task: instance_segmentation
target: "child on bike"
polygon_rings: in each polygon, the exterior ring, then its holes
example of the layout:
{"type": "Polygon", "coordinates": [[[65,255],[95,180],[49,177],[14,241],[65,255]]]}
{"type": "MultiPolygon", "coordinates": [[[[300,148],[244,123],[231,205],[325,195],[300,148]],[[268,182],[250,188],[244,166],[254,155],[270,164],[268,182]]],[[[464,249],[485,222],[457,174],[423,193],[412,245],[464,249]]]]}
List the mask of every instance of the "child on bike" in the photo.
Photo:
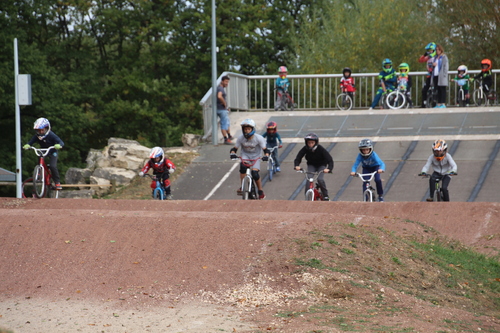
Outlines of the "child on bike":
{"type": "Polygon", "coordinates": [[[53,179],[57,190],[62,190],[62,187],[60,183],[60,177],[59,172],[57,166],[58,155],[57,150],[62,149],[64,142],[51,130],[51,126],[49,120],[45,118],[38,118],[35,122],[33,127],[36,133],[30,140],[30,141],[22,147],[26,150],[30,148],[34,143],[39,143],[41,148],[47,148],[53,146],[55,147],[50,150],[47,156],[49,156],[49,166],[51,173],[53,179]]]}
{"type": "MultiPolygon", "coordinates": [[[[350,175],[355,176],[357,168],[361,163],[362,169],[362,173],[365,174],[377,172],[374,178],[376,184],[376,188],[378,196],[379,202],[384,202],[382,181],[379,173],[383,173],[385,170],[385,164],[382,160],[373,149],[373,142],[369,139],[362,139],[358,145],[359,153],[352,167],[350,175]]],[[[365,175],[364,179],[368,179],[369,177],[365,175]]],[[[364,192],[364,186],[363,189],[364,192]]]]}
{"type": "Polygon", "coordinates": [[[374,99],[369,109],[369,110],[373,110],[378,104],[382,95],[387,91],[391,91],[395,88],[397,81],[396,71],[392,67],[392,61],[387,58],[382,62],[383,70],[379,73],[378,77],[380,82],[380,87],[377,91],[374,99]]]}
{"type": "MultiPolygon", "coordinates": [[[[266,146],[266,140],[260,135],[256,133],[256,123],[251,119],[246,119],[241,122],[242,134],[237,138],[236,145],[230,151],[230,159],[237,159],[238,157],[236,154],[238,148],[241,148],[241,158],[244,160],[256,160],[252,167],[251,173],[256,183],[259,195],[259,201],[265,198],[259,173],[260,169],[260,160],[264,161],[268,161],[269,151],[266,146]],[[262,152],[266,155],[260,159],[262,152]]],[[[242,161],[240,164],[240,183],[246,175],[246,170],[249,168],[242,161]]],[[[237,191],[238,196],[243,194],[241,187],[237,191]]]]}
{"type": "MultiPolygon", "coordinates": [[[[334,165],[333,159],[329,152],[321,145],[319,145],[319,137],[314,133],[309,133],[304,137],[305,145],[298,153],[294,161],[294,169],[298,171],[300,170],[300,164],[304,155],[307,162],[307,172],[311,173],[323,171],[318,177],[317,179],[324,201],[329,201],[328,189],[324,180],[324,173],[331,173],[333,169],[334,165]]],[[[305,192],[309,188],[309,184],[306,185],[305,192]]]]}
{"type": "MultiPolygon", "coordinates": [[[[454,81],[465,80],[463,86],[462,84],[462,88],[464,92],[464,96],[466,104],[468,105],[470,96],[469,93],[469,83],[470,77],[468,73],[467,75],[468,68],[464,65],[460,65],[457,69],[457,76],[453,78],[451,78],[451,81],[454,81]]],[[[459,105],[460,104],[458,98],[460,96],[457,96],[457,105],[459,105]]]]}
{"type": "Polygon", "coordinates": [[[429,90],[432,83],[431,79],[434,68],[434,58],[437,54],[436,49],[436,43],[432,42],[427,44],[425,48],[425,53],[417,60],[421,63],[426,63],[427,71],[426,80],[424,85],[422,89],[422,108],[427,107],[426,104],[428,90],[429,90]]]}
{"type": "Polygon", "coordinates": [[[353,96],[355,92],[356,91],[354,78],[350,75],[352,75],[352,71],[349,67],[345,67],[343,70],[343,76],[340,81],[340,85],[342,92],[346,92],[351,98],[351,99],[355,98],[353,96]]]}
{"type": "Polygon", "coordinates": [[[286,103],[285,102],[283,97],[287,94],[289,85],[289,81],[287,78],[287,67],[283,66],[280,66],[278,70],[279,72],[279,77],[276,79],[275,84],[277,91],[277,98],[275,106],[275,111],[277,111],[282,105],[282,103],[286,103]]]}
{"type": "MultiPolygon", "coordinates": [[[[164,185],[165,189],[165,195],[166,200],[172,200],[171,189],[170,184],[169,175],[175,172],[176,166],[172,161],[165,157],[163,149],[160,147],[155,147],[151,149],[149,155],[149,159],[142,169],[139,173],[139,176],[144,177],[147,172],[151,169],[153,169],[153,175],[160,179],[164,185]]],[[[151,186],[153,194],[154,196],[154,190],[156,187],[156,181],[152,181],[151,186]]]]}
{"type": "Polygon", "coordinates": [[[487,59],[483,59],[481,62],[481,73],[475,75],[473,79],[482,79],[481,83],[483,88],[483,92],[487,95],[488,98],[491,98],[491,95],[489,95],[490,89],[493,85],[492,68],[492,64],[491,60],[487,59]]]}
{"type": "Polygon", "coordinates": [[[447,144],[445,140],[439,139],[433,143],[432,148],[433,154],[430,155],[425,165],[422,169],[420,176],[426,176],[431,164],[434,171],[429,180],[430,195],[426,200],[430,202],[433,198],[435,186],[435,182],[442,180],[442,184],[441,188],[443,195],[443,201],[449,201],[449,195],[448,186],[451,180],[450,175],[457,174],[457,166],[451,155],[447,153],[447,144]]]}
{"type": "Polygon", "coordinates": [[[413,108],[412,100],[411,98],[412,78],[409,74],[410,70],[409,64],[405,63],[401,63],[398,68],[399,69],[397,81],[401,92],[402,93],[404,94],[410,108],[413,108]]]}
{"type": "Polygon", "coordinates": [[[274,148],[271,154],[275,162],[276,166],[276,171],[280,173],[280,163],[278,157],[278,148],[282,148],[282,140],[280,135],[277,131],[277,122],[271,121],[266,124],[266,132],[262,135],[266,140],[266,144],[267,148],[274,148]]]}

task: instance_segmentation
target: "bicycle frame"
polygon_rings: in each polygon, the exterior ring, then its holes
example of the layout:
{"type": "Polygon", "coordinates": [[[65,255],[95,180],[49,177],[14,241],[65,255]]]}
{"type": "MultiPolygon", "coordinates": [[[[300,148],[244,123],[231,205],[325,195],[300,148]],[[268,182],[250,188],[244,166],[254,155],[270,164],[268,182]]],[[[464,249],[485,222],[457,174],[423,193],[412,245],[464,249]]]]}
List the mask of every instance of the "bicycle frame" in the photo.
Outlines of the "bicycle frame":
{"type": "MultiPolygon", "coordinates": [[[[444,177],[448,176],[449,177],[457,175],[455,174],[449,174],[445,175],[439,180],[436,179],[435,184],[433,200],[438,202],[443,201],[443,193],[440,184],[444,178],[444,177]]],[[[420,175],[424,178],[428,178],[432,176],[430,174],[426,174],[424,175],[420,175]]]]}
{"type": "Polygon", "coordinates": [[[166,193],[164,185],[160,178],[159,178],[155,175],[145,174],[145,176],[147,176],[156,182],[156,186],[154,190],[153,191],[153,197],[156,199],[161,200],[165,200],[166,198],[166,193]]]}
{"type": "Polygon", "coordinates": [[[426,103],[426,107],[428,108],[432,108],[436,106],[437,104],[437,92],[438,94],[437,88],[434,84],[433,77],[431,77],[431,81],[429,89],[427,93],[426,103]]]}
{"type": "Polygon", "coordinates": [[[363,202],[373,202],[374,194],[375,190],[371,185],[370,183],[378,172],[376,171],[372,173],[363,174],[357,173],[356,172],[355,177],[359,177],[361,181],[363,181],[364,185],[363,198],[363,202]],[[366,179],[364,177],[370,177],[366,179]]]}
{"type": "Polygon", "coordinates": [[[466,101],[465,92],[463,88],[467,81],[467,79],[458,79],[460,80],[455,80],[456,84],[458,85],[459,89],[457,93],[457,100],[460,107],[465,107],[466,105],[466,101]]]}
{"type": "Polygon", "coordinates": [[[317,172],[308,172],[303,169],[301,169],[297,171],[297,172],[305,174],[305,178],[309,184],[309,187],[305,194],[305,200],[308,201],[323,201],[324,199],[322,194],[320,190],[319,189],[319,184],[317,183],[317,179],[322,172],[323,174],[323,171],[317,172]]]}
{"type": "Polygon", "coordinates": [[[241,185],[241,190],[243,191],[242,200],[258,200],[259,198],[258,190],[257,185],[255,181],[252,176],[251,171],[253,166],[261,158],[255,159],[244,159],[240,156],[237,158],[240,159],[242,164],[247,167],[245,176],[242,180],[241,185]]]}
{"type": "Polygon", "coordinates": [[[490,94],[493,96],[489,98],[484,92],[483,88],[482,79],[480,79],[482,78],[478,79],[479,83],[479,88],[475,89],[473,93],[473,98],[476,105],[476,106],[480,106],[484,104],[485,106],[496,103],[496,93],[494,90],[490,90],[490,94]],[[490,102],[491,99],[491,104],[490,102]]]}
{"type": "Polygon", "coordinates": [[[291,96],[288,91],[283,91],[279,89],[275,88],[277,91],[277,104],[275,107],[275,111],[279,111],[277,110],[280,109],[284,111],[288,111],[289,108],[291,112],[294,110],[295,104],[292,97],[291,96]]]}
{"type": "Polygon", "coordinates": [[[47,148],[39,148],[31,147],[28,149],[33,149],[35,153],[39,158],[39,163],[35,166],[32,177],[27,179],[23,183],[23,196],[26,197],[24,187],[28,187],[29,182],[33,184],[33,197],[40,198],[46,197],[50,197],[52,193],[54,198],[58,198],[59,191],[55,189],[55,185],[53,182],[50,170],[47,165],[44,159],[48,154],[50,150],[54,148],[54,146],[51,146],[47,148]]]}
{"type": "Polygon", "coordinates": [[[271,148],[268,148],[269,152],[270,152],[268,160],[267,167],[269,177],[269,181],[272,181],[273,176],[276,172],[276,163],[273,157],[273,153],[275,149],[278,149],[278,146],[275,146],[271,148]]]}

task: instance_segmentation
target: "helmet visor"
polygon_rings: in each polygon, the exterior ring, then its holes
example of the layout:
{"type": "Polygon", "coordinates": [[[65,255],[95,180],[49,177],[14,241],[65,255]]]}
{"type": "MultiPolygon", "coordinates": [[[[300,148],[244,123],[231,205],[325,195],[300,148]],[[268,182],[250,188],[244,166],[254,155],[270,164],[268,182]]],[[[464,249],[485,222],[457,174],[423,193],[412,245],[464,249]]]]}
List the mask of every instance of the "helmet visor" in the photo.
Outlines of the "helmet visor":
{"type": "Polygon", "coordinates": [[[444,155],[444,151],[442,150],[433,150],[433,153],[435,157],[443,157],[444,155]]]}
{"type": "Polygon", "coordinates": [[[46,128],[42,128],[44,129],[35,129],[36,134],[39,135],[45,135],[46,133],[46,128]]]}

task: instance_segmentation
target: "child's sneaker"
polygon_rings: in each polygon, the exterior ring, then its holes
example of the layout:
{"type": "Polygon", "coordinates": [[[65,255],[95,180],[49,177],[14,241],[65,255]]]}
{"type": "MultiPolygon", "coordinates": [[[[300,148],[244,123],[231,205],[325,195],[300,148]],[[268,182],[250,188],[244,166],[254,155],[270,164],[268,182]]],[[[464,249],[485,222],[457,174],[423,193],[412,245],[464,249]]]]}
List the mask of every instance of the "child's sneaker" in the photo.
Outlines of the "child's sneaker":
{"type": "Polygon", "coordinates": [[[432,202],[433,200],[433,198],[431,197],[429,197],[425,200],[428,202],[432,202]]]}
{"type": "Polygon", "coordinates": [[[233,144],[230,138],[224,138],[224,144],[228,145],[232,145],[233,144]]]}
{"type": "Polygon", "coordinates": [[[276,166],[276,171],[279,172],[281,171],[279,165],[277,168],[276,166]]]}
{"type": "Polygon", "coordinates": [[[327,196],[323,198],[323,201],[330,201],[328,196],[327,196]]]}
{"type": "Polygon", "coordinates": [[[379,198],[379,202],[384,202],[384,198],[381,196],[379,196],[378,200],[379,198]]]}
{"type": "Polygon", "coordinates": [[[228,139],[231,140],[234,138],[229,132],[228,135],[228,139]]]}
{"type": "Polygon", "coordinates": [[[237,195],[242,196],[243,194],[243,192],[241,188],[240,187],[237,191],[237,195]]]}
{"type": "Polygon", "coordinates": [[[173,200],[173,196],[171,194],[167,194],[165,198],[165,200],[173,200]]]}
{"type": "Polygon", "coordinates": [[[261,190],[257,191],[259,192],[259,200],[261,200],[265,198],[266,197],[263,191],[261,190]]]}
{"type": "Polygon", "coordinates": [[[56,183],[55,185],[55,189],[58,190],[62,190],[62,187],[60,183],[56,183]]]}

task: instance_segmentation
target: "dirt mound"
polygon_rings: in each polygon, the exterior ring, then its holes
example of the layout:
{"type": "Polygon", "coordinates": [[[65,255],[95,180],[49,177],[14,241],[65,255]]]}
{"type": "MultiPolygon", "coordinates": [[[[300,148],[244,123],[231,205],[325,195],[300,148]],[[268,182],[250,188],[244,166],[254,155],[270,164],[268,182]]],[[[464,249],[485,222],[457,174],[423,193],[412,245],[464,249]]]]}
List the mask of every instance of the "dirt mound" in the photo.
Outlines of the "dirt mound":
{"type": "MultiPolygon", "coordinates": [[[[450,296],[438,280],[439,270],[416,260],[409,262],[401,252],[408,250],[407,238],[421,242],[438,237],[448,237],[487,255],[498,255],[500,247],[499,203],[386,203],[261,201],[257,202],[230,201],[73,200],[24,200],[0,198],[1,227],[0,256],[0,325],[24,332],[42,332],[49,327],[55,333],[58,326],[67,330],[60,319],[37,321],[38,328],[31,331],[22,310],[13,311],[15,302],[33,303],[40,302],[72,302],[71,307],[106,306],[113,314],[112,325],[97,317],[81,316],[88,324],[78,322],[84,332],[99,325],[103,332],[164,331],[206,332],[208,327],[239,331],[273,330],[283,332],[307,331],[321,327],[332,330],[358,327],[352,323],[364,318],[376,327],[412,327],[418,331],[444,330],[455,331],[453,327],[500,330],[500,321],[484,307],[475,309],[477,303],[470,298],[450,296]],[[205,313],[191,316],[181,314],[187,303],[191,308],[212,306],[205,313]],[[120,322],[115,311],[128,312],[126,322],[120,322]],[[152,322],[146,313],[163,315],[163,320],[152,322]],[[314,312],[324,313],[327,319],[313,320],[314,312]],[[171,323],[164,319],[169,309],[173,310],[171,323]],[[392,275],[394,281],[383,282],[380,277],[392,275]],[[184,318],[186,326],[179,326],[179,316],[184,318]],[[142,327],[141,316],[149,319],[142,327]],[[197,319],[204,328],[196,327],[197,319]],[[429,296],[435,294],[435,303],[429,296]]],[[[49,314],[42,312],[40,318],[50,318],[49,314]]]]}

